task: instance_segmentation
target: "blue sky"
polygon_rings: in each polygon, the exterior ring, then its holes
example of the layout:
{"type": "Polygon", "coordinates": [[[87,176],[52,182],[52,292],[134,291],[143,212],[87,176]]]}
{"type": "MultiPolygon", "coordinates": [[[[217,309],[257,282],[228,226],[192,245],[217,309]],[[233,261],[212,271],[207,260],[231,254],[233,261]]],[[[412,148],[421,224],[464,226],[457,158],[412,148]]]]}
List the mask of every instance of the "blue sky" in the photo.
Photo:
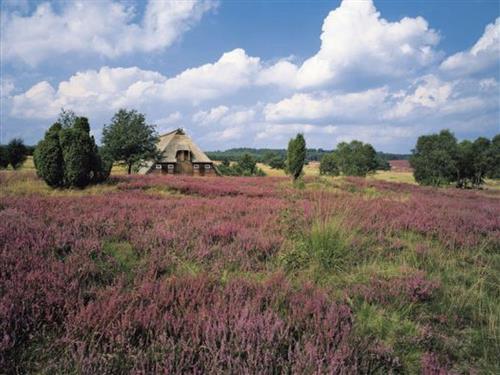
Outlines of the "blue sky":
{"type": "Polygon", "coordinates": [[[89,117],[94,135],[99,140],[102,128],[119,108],[134,108],[145,113],[149,122],[157,125],[160,133],[178,127],[184,127],[203,148],[213,150],[239,146],[262,147],[285,147],[289,138],[298,132],[303,132],[310,147],[333,148],[338,142],[359,139],[371,143],[378,149],[390,152],[409,152],[419,135],[449,128],[461,139],[500,134],[500,3],[496,1],[236,1],[103,1],[50,2],[8,0],[1,2],[1,134],[3,143],[14,137],[22,137],[26,143],[35,144],[55,119],[61,107],[89,117]]]}

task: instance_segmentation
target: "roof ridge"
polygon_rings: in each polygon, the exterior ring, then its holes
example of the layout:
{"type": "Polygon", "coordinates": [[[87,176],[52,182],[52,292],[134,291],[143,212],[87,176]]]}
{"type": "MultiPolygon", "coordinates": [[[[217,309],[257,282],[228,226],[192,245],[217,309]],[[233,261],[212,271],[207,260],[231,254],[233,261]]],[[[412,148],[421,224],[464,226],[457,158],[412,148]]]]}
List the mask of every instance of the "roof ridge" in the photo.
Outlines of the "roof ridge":
{"type": "Polygon", "coordinates": [[[185,133],[183,129],[182,128],[178,128],[174,130],[163,134],[160,134],[159,137],[163,137],[174,133],[180,132],[180,134],[184,134],[185,136],[185,133]]]}

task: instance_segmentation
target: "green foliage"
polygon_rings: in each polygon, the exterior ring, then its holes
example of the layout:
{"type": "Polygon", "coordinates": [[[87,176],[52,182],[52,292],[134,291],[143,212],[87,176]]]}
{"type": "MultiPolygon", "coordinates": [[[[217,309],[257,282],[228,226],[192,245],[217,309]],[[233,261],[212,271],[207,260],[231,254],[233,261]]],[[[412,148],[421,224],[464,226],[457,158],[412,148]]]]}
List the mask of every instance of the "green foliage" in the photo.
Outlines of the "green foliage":
{"type": "Polygon", "coordinates": [[[455,136],[448,130],[443,130],[438,134],[419,136],[416,146],[410,159],[410,164],[414,169],[414,175],[415,179],[419,184],[437,186],[446,185],[456,180],[457,176],[457,170],[458,148],[455,136]]]}
{"type": "Polygon", "coordinates": [[[419,137],[416,147],[411,158],[410,163],[414,169],[414,175],[417,182],[424,185],[442,186],[455,182],[457,187],[463,188],[472,187],[478,187],[484,183],[485,177],[495,175],[500,159],[500,136],[495,136],[492,141],[481,136],[472,142],[467,140],[457,143],[456,139],[450,131],[444,130],[437,134],[419,137]]]}
{"type": "Polygon", "coordinates": [[[491,178],[500,179],[500,134],[499,134],[492,138],[490,146],[489,155],[491,163],[490,167],[487,173],[487,177],[491,178]]]}
{"type": "Polygon", "coordinates": [[[104,181],[109,175],[111,163],[103,161],[93,138],[90,134],[90,126],[86,117],[76,117],[73,112],[62,111],[57,122],[49,128],[44,138],[35,149],[34,160],[38,175],[45,180],[48,185],[54,187],[84,187],[91,183],[104,181]]]}
{"type": "Polygon", "coordinates": [[[268,164],[271,168],[276,169],[285,169],[286,165],[286,160],[280,156],[276,156],[269,160],[268,164]]]}
{"type": "Polygon", "coordinates": [[[390,163],[389,162],[386,158],[378,153],[377,154],[376,158],[377,162],[377,168],[375,169],[380,170],[387,171],[391,169],[390,163]]]}
{"type": "MultiPolygon", "coordinates": [[[[223,151],[210,151],[206,152],[208,157],[213,160],[222,160],[226,159],[235,162],[239,160],[243,154],[248,153],[254,157],[259,162],[269,164],[271,155],[275,155],[284,160],[286,159],[286,149],[250,148],[233,148],[223,151]]],[[[321,148],[316,149],[314,148],[306,148],[306,163],[312,161],[320,161],[323,155],[331,153],[331,150],[325,150],[321,148]]],[[[395,154],[391,153],[377,152],[380,157],[385,160],[408,160],[410,156],[409,154],[395,154]]]]}
{"type": "Polygon", "coordinates": [[[114,265],[113,269],[114,273],[123,273],[131,279],[139,264],[139,257],[130,243],[125,241],[119,242],[113,242],[109,241],[104,243],[102,250],[104,254],[112,258],[114,265]]]}
{"type": "Polygon", "coordinates": [[[61,123],[55,123],[47,131],[43,140],[37,146],[34,153],[34,162],[39,176],[43,178],[48,185],[52,187],[60,187],[64,185],[64,161],[62,153],[62,150],[59,139],[59,134],[62,128],[61,123]]]}
{"type": "Polygon", "coordinates": [[[336,159],[332,153],[328,154],[325,154],[321,159],[319,169],[321,175],[323,175],[338,176],[340,172],[337,164],[336,159]]]}
{"type": "Polygon", "coordinates": [[[286,164],[284,156],[281,153],[275,152],[268,150],[263,155],[261,159],[262,162],[269,165],[271,168],[276,169],[285,169],[286,164]]]}
{"type": "Polygon", "coordinates": [[[90,137],[89,132],[88,120],[85,118],[76,118],[75,122],[73,127],[66,127],[61,130],[59,134],[60,143],[64,162],[65,184],[70,186],[81,187],[87,186],[90,182],[91,178],[91,166],[92,156],[94,149],[94,140],[90,137]]]}
{"type": "Polygon", "coordinates": [[[248,174],[251,175],[255,174],[256,170],[256,160],[249,154],[244,154],[238,163],[238,167],[242,170],[244,174],[248,174]]]}
{"type": "Polygon", "coordinates": [[[111,123],[104,127],[102,140],[104,153],[113,161],[122,162],[126,164],[128,169],[128,173],[131,173],[133,165],[142,163],[147,160],[156,159],[160,157],[156,145],[158,138],[154,125],[146,124],[145,116],[135,110],[120,109],[113,117],[111,123]]]}
{"type": "Polygon", "coordinates": [[[6,148],[8,160],[9,164],[11,165],[13,169],[17,169],[23,164],[27,157],[27,149],[22,140],[23,139],[16,138],[11,140],[8,144],[6,148]]]}
{"type": "Polygon", "coordinates": [[[294,181],[298,179],[302,172],[304,165],[306,154],[306,143],[303,135],[299,133],[295,138],[293,138],[289,141],[287,153],[287,161],[286,166],[288,173],[290,173],[294,181]]]}
{"type": "Polygon", "coordinates": [[[354,140],[350,143],[342,142],[337,145],[337,149],[333,152],[325,165],[324,170],[328,164],[331,168],[335,164],[338,172],[348,176],[365,176],[369,173],[375,172],[380,164],[375,149],[369,144],[365,144],[359,141],[354,140]]]}
{"type": "Polygon", "coordinates": [[[218,167],[220,173],[225,176],[265,176],[265,173],[261,169],[257,167],[255,158],[249,154],[243,154],[239,161],[235,164],[231,165],[227,159],[222,162],[218,167]]]}
{"type": "Polygon", "coordinates": [[[288,272],[297,271],[312,265],[323,272],[336,271],[343,271],[350,265],[351,261],[352,251],[349,244],[349,238],[342,229],[339,222],[333,221],[325,223],[315,223],[311,229],[310,232],[297,239],[295,246],[290,250],[281,256],[280,262],[288,272]]]}
{"type": "Polygon", "coordinates": [[[8,167],[9,163],[9,161],[8,154],[6,146],[2,145],[0,145],[0,169],[4,169],[8,167]]]}

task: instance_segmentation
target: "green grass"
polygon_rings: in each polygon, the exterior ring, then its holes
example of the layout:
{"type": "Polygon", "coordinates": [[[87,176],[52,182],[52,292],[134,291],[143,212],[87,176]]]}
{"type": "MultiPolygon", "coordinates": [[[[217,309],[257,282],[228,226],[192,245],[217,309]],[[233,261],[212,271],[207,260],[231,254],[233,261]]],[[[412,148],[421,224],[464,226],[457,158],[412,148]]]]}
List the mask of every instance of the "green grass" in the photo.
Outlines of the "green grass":
{"type": "Polygon", "coordinates": [[[396,299],[383,304],[355,299],[350,301],[355,317],[355,332],[358,337],[376,341],[391,349],[399,359],[404,373],[419,373],[421,356],[427,351],[434,351],[451,359],[457,371],[467,372],[472,368],[481,373],[500,373],[497,356],[500,351],[500,294],[498,286],[500,282],[500,254],[480,246],[476,249],[448,250],[437,241],[427,240],[414,233],[402,232],[393,237],[399,244],[395,249],[369,236],[346,230],[340,216],[327,223],[314,223],[310,230],[288,242],[278,257],[280,265],[294,281],[300,283],[312,281],[325,288],[338,299],[346,298],[344,293],[356,285],[367,284],[374,275],[388,280],[421,271],[426,273],[429,280],[439,281],[439,287],[431,301],[410,303],[396,299]],[[423,333],[427,329],[433,332],[431,342],[424,342],[423,333]],[[426,249],[424,253],[417,251],[417,246],[424,244],[426,249]]]}

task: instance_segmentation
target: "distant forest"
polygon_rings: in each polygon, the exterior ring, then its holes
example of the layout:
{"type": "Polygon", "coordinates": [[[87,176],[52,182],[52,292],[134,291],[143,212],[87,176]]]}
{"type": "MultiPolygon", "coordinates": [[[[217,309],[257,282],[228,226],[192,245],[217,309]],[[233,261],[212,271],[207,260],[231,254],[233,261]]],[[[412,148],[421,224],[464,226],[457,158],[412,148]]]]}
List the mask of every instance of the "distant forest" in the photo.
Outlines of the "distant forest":
{"type": "MultiPolygon", "coordinates": [[[[252,148],[234,148],[223,151],[210,151],[206,153],[209,158],[213,160],[221,160],[226,159],[230,161],[236,161],[240,160],[241,156],[246,153],[254,157],[257,161],[261,162],[267,159],[266,156],[272,153],[272,154],[281,156],[282,158],[286,158],[286,149],[252,148]]],[[[306,161],[319,161],[324,154],[331,153],[333,150],[325,150],[320,148],[318,149],[311,148],[307,150],[306,157],[306,161]]],[[[377,152],[380,157],[386,160],[408,160],[411,154],[395,154],[391,153],[377,152]]]]}

